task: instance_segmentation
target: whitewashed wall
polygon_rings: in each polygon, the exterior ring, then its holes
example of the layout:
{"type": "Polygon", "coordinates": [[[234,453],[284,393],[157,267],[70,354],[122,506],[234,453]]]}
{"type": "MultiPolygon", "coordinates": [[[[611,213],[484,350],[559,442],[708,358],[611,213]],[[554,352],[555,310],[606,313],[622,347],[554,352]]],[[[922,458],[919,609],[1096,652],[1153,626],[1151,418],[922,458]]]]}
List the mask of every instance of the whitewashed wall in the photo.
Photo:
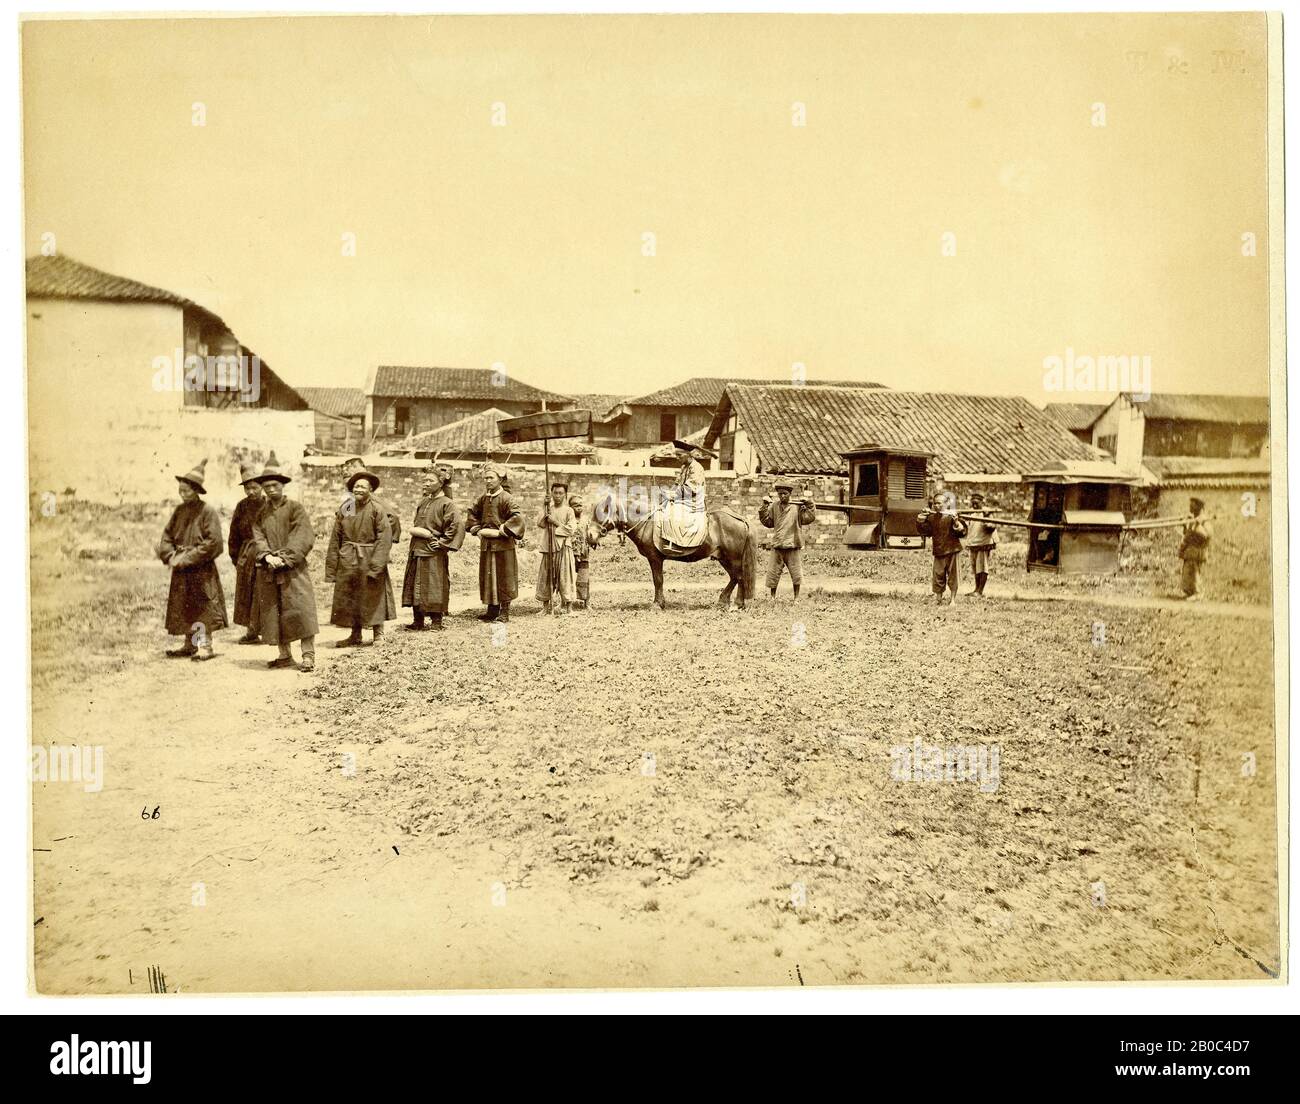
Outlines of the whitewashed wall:
{"type": "Polygon", "coordinates": [[[186,471],[206,456],[209,498],[224,503],[238,499],[238,457],[261,461],[272,448],[280,460],[295,469],[305,447],[315,439],[312,411],[291,412],[256,409],[211,410],[184,406],[181,392],[154,389],[154,357],[171,356],[183,340],[181,309],[165,305],[31,299],[27,305],[27,359],[30,485],[34,494],[47,491],[110,504],[174,498],[174,473],[186,471]]]}

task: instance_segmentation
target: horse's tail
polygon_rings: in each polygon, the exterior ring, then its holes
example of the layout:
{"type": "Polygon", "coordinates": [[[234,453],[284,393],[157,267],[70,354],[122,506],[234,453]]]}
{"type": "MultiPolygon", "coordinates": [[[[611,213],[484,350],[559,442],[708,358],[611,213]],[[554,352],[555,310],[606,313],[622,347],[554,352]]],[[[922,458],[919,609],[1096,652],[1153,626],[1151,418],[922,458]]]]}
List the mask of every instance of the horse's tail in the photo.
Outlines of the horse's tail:
{"type": "Polygon", "coordinates": [[[751,526],[746,522],[745,538],[742,555],[741,587],[743,598],[747,601],[754,597],[755,592],[757,569],[757,540],[751,526]]]}

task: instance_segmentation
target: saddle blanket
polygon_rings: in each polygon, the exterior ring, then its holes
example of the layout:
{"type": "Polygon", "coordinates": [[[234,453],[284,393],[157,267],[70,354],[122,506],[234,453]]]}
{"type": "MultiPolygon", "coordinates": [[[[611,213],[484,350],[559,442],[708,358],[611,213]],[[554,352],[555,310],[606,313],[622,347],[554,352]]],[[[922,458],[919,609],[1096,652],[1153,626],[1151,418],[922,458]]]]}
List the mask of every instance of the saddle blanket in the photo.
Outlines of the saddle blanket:
{"type": "Polygon", "coordinates": [[[665,502],[654,513],[654,539],[656,546],[662,554],[671,556],[692,552],[704,541],[708,531],[708,516],[704,510],[692,508],[692,504],[684,502],[665,502]]]}

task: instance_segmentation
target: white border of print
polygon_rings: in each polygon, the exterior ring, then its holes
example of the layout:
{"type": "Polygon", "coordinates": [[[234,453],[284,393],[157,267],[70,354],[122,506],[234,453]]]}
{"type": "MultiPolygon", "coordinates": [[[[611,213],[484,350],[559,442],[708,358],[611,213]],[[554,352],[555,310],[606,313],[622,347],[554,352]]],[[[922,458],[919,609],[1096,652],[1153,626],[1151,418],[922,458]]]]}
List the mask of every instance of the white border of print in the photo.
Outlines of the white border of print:
{"type": "MultiPolygon", "coordinates": [[[[360,1012],[560,1013],[677,1012],[742,1013],[836,1012],[943,1013],[1173,1013],[1296,1012],[1300,1005],[1296,987],[1127,983],[1122,986],[963,986],[828,990],[815,989],[588,993],[222,997],[179,997],[167,1007],[176,1014],[360,1012]]],[[[159,1003],[131,998],[45,998],[28,996],[29,900],[30,795],[25,757],[3,775],[7,791],[0,801],[0,840],[0,1012],[30,1014],[157,1014],[159,1003]]],[[[9,212],[11,231],[4,240],[4,328],[8,401],[0,407],[0,446],[4,470],[26,473],[26,402],[15,401],[22,383],[23,263],[20,168],[5,173],[3,209],[9,212]]],[[[1,695],[10,704],[8,756],[26,756],[29,740],[15,737],[29,728],[28,634],[13,629],[28,625],[25,545],[12,540],[0,544],[0,622],[9,630],[0,637],[1,695]],[[21,716],[12,704],[25,702],[21,716]]],[[[542,3],[520,0],[497,6],[444,2],[430,4],[387,3],[384,11],[427,14],[432,7],[444,13],[645,12],[790,12],[790,0],[705,0],[701,3],[542,3]]],[[[156,13],[233,16],[267,12],[269,5],[236,3],[219,12],[195,10],[186,13],[171,4],[132,0],[132,16],[156,13]]],[[[274,13],[357,14],[332,0],[279,0],[274,13]]],[[[18,87],[17,21],[5,26],[2,49],[5,87],[18,87]]],[[[1292,78],[1286,92],[1288,147],[1300,150],[1298,81],[1292,78]]],[[[2,121],[4,150],[20,148],[19,109],[12,101],[2,121]]],[[[1258,5],[1180,2],[1167,11],[1257,11],[1258,5]]],[[[882,4],[889,12],[971,12],[970,5],[882,4]]],[[[1109,0],[1106,12],[1152,12],[1154,4],[1129,0],[1109,0]]],[[[818,11],[871,13],[875,5],[826,2],[813,5],[818,11]]],[[[22,6],[34,18],[67,9],[67,3],[29,2],[22,6]]],[[[102,0],[80,0],[78,18],[120,7],[102,0]]],[[[980,4],[980,12],[1024,12],[1025,3],[980,4]]],[[[1285,44],[1289,75],[1297,75],[1295,34],[1285,44]]],[[[1078,4],[1035,5],[1039,11],[1081,13],[1078,4]]],[[[1300,455],[1295,432],[1288,427],[1289,455],[1300,455]]],[[[1300,272],[1293,250],[1288,250],[1288,268],[1300,272]]]]}

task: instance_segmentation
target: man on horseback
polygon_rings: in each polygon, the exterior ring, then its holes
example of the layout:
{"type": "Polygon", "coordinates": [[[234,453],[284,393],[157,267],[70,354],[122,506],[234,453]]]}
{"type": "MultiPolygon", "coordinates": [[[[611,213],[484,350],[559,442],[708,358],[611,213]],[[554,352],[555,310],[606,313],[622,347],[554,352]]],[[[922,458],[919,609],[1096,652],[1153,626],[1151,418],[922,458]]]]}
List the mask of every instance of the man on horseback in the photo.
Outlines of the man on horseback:
{"type": "Polygon", "coordinates": [[[705,508],[705,470],[697,457],[713,454],[702,448],[680,440],[672,441],[682,465],[674,486],[663,493],[655,519],[656,541],[667,554],[684,553],[696,548],[703,542],[707,534],[708,524],[705,508]]]}

